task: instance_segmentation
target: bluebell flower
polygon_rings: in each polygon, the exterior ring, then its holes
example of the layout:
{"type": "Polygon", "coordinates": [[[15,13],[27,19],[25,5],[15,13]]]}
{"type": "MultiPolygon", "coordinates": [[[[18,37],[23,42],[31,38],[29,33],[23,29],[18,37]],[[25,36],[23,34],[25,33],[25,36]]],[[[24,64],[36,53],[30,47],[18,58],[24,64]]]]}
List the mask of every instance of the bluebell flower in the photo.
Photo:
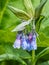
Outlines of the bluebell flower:
{"type": "Polygon", "coordinates": [[[27,36],[26,40],[27,44],[26,50],[30,51],[29,50],[30,46],[29,41],[27,36]]]}
{"type": "Polygon", "coordinates": [[[26,50],[31,51],[31,48],[30,43],[28,43],[27,48],[26,50]]]}
{"type": "Polygon", "coordinates": [[[36,34],[34,32],[31,44],[31,50],[36,50],[37,49],[36,38],[36,34]]]}
{"type": "Polygon", "coordinates": [[[29,50],[27,51],[36,50],[37,49],[36,40],[36,34],[34,33],[35,34],[30,33],[29,35],[19,34],[16,39],[13,46],[14,48],[18,48],[19,50],[20,46],[23,50],[29,50]]]}
{"type": "Polygon", "coordinates": [[[23,33],[22,40],[21,46],[25,51],[27,48],[27,46],[26,37],[23,33]]]}
{"type": "Polygon", "coordinates": [[[33,35],[29,34],[26,40],[27,42],[27,49],[25,50],[31,51],[31,42],[32,36],[33,35]]]}
{"type": "Polygon", "coordinates": [[[21,45],[21,38],[20,40],[21,36],[22,35],[18,35],[15,41],[13,46],[14,48],[18,48],[19,49],[21,45]]]}

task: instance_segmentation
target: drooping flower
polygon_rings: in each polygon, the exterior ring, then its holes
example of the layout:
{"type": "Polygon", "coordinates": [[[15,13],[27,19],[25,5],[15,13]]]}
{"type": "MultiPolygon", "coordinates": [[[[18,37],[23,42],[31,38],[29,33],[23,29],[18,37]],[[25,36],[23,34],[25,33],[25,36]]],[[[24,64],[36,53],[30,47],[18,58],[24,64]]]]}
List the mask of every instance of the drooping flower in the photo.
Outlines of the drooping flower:
{"type": "Polygon", "coordinates": [[[29,50],[27,51],[36,50],[37,49],[36,38],[36,34],[35,33],[33,34],[31,33],[27,35],[23,34],[19,34],[16,39],[14,43],[13,47],[19,49],[20,47],[24,50],[29,50]]]}
{"type": "Polygon", "coordinates": [[[36,34],[34,32],[32,39],[31,46],[31,50],[36,50],[37,49],[36,38],[36,34]]]}
{"type": "Polygon", "coordinates": [[[28,36],[27,43],[27,49],[25,50],[31,51],[32,50],[36,50],[37,49],[36,38],[36,34],[34,33],[35,34],[30,33],[28,36]]]}
{"type": "Polygon", "coordinates": [[[18,34],[13,46],[14,48],[18,48],[18,50],[21,46],[21,34],[18,34]]]}
{"type": "Polygon", "coordinates": [[[27,46],[26,37],[23,33],[22,40],[21,46],[25,51],[27,48],[27,46]]]}

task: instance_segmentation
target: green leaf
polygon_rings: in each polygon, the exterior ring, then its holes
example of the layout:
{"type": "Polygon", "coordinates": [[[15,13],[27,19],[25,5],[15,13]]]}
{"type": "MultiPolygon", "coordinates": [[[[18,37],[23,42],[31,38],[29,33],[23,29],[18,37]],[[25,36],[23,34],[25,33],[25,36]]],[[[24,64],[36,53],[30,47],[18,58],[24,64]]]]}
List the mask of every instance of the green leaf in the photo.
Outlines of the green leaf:
{"type": "Polygon", "coordinates": [[[36,23],[36,31],[39,32],[42,21],[44,18],[44,16],[40,16],[38,20],[34,23],[36,23]]]}
{"type": "Polygon", "coordinates": [[[49,65],[49,61],[44,62],[38,63],[38,65],[49,65]]]}
{"type": "Polygon", "coordinates": [[[48,47],[43,50],[38,54],[37,53],[36,60],[36,61],[45,55],[49,54],[49,47],[48,47]]]}
{"type": "Polygon", "coordinates": [[[24,11],[13,7],[9,5],[8,7],[17,17],[21,19],[26,20],[30,19],[30,16],[24,11]]]}
{"type": "Polygon", "coordinates": [[[49,13],[48,16],[47,16],[43,19],[41,24],[40,31],[44,30],[45,28],[49,26],[49,13]]]}
{"type": "Polygon", "coordinates": [[[9,31],[6,31],[0,30],[0,36],[1,40],[0,38],[0,43],[4,42],[9,43],[7,42],[13,43],[15,39],[16,35],[17,34],[9,31]]]}
{"type": "Polygon", "coordinates": [[[12,60],[10,59],[17,60],[19,57],[12,54],[7,54],[9,53],[0,55],[0,61],[7,60],[12,60]]]}
{"type": "Polygon", "coordinates": [[[44,7],[42,13],[42,14],[46,16],[46,17],[49,16],[49,6],[48,8],[49,4],[49,0],[47,0],[47,2],[44,7]]]}
{"type": "Polygon", "coordinates": [[[11,43],[8,43],[8,44],[4,42],[4,44],[3,44],[3,42],[2,43],[0,43],[0,46],[2,46],[2,47],[0,47],[1,48],[1,50],[3,52],[3,54],[0,54],[0,61],[4,61],[4,60],[14,60],[26,65],[26,63],[24,62],[24,60],[22,60],[22,58],[20,58],[20,54],[18,53],[18,50],[16,48],[17,52],[15,51],[15,49],[12,47],[11,43]],[[6,45],[4,46],[4,45],[6,45]],[[4,48],[2,49],[2,48],[4,48]],[[4,50],[3,50],[4,49],[4,50]],[[3,51],[4,51],[4,52],[3,51]]]}
{"type": "Polygon", "coordinates": [[[39,18],[41,13],[44,6],[47,1],[47,0],[42,1],[44,0],[42,0],[39,5],[35,10],[35,16],[36,20],[39,18]]]}
{"type": "Polygon", "coordinates": [[[0,50],[1,50],[0,54],[4,54],[5,52],[5,47],[4,49],[2,45],[0,45],[0,50]]]}
{"type": "Polygon", "coordinates": [[[46,35],[40,32],[39,33],[39,34],[37,42],[38,47],[49,47],[49,38],[46,36],[44,36],[46,35]]]}
{"type": "MultiPolygon", "coordinates": [[[[44,55],[38,59],[37,59],[36,63],[37,61],[37,64],[41,62],[45,62],[49,60],[49,51],[48,53],[44,55]]],[[[36,56],[45,49],[49,47],[38,47],[38,49],[36,51],[36,56]]],[[[45,51],[45,53],[46,53],[46,52],[45,51]]]]}
{"type": "Polygon", "coordinates": [[[17,56],[13,54],[3,54],[1,55],[0,56],[0,61],[9,60],[15,60],[19,62],[21,62],[21,63],[26,65],[26,64],[22,59],[18,57],[18,54],[17,56]]]}
{"type": "MultiPolygon", "coordinates": [[[[4,42],[3,42],[1,43],[0,44],[3,48],[5,52],[3,53],[6,54],[11,54],[15,55],[15,56],[20,58],[21,57],[23,59],[30,59],[31,57],[29,53],[21,49],[15,49],[13,48],[13,44],[11,43],[6,42],[8,43],[4,42]],[[3,43],[4,43],[4,44],[3,45],[3,43]]],[[[1,54],[0,53],[0,55],[1,55],[1,54]]]]}
{"type": "Polygon", "coordinates": [[[10,0],[9,3],[10,4],[17,8],[22,10],[26,10],[24,6],[24,1],[22,0],[12,0],[14,1],[10,0]]]}
{"type": "MultiPolygon", "coordinates": [[[[0,27],[0,29],[4,30],[2,29],[6,30],[10,30],[10,31],[15,28],[15,26],[19,24],[21,20],[18,19],[20,18],[17,18],[8,8],[7,10],[7,6],[4,12],[4,15],[3,15],[0,27]]],[[[9,0],[11,1],[7,2],[15,7],[19,8],[20,9],[25,10],[24,3],[23,5],[23,0],[13,0],[15,1],[11,0],[13,1],[9,0]],[[19,3],[20,3],[20,4],[19,5],[19,3]]],[[[5,2],[5,0],[1,1],[3,2],[2,6],[5,2]]]]}
{"type": "Polygon", "coordinates": [[[11,31],[15,26],[19,24],[21,20],[20,20],[17,18],[16,17],[10,10],[6,9],[6,12],[5,10],[4,15],[1,22],[0,29],[5,30],[11,31]]]}
{"type": "Polygon", "coordinates": [[[35,11],[33,6],[31,0],[24,0],[24,4],[26,8],[28,13],[30,16],[30,17],[34,17],[35,11]]]}
{"type": "Polygon", "coordinates": [[[40,31],[43,32],[49,39],[49,26],[46,27],[40,31]]]}
{"type": "Polygon", "coordinates": [[[32,2],[35,8],[39,5],[40,1],[41,0],[32,0],[32,2]]]}
{"type": "Polygon", "coordinates": [[[3,17],[4,12],[6,8],[6,6],[9,0],[2,0],[4,1],[0,0],[0,23],[1,25],[1,21],[3,17]]]}
{"type": "Polygon", "coordinates": [[[40,30],[41,30],[47,27],[48,25],[49,27],[49,6],[48,8],[49,4],[49,0],[48,0],[46,4],[43,9],[42,13],[45,17],[41,24],[41,26],[40,30]]]}

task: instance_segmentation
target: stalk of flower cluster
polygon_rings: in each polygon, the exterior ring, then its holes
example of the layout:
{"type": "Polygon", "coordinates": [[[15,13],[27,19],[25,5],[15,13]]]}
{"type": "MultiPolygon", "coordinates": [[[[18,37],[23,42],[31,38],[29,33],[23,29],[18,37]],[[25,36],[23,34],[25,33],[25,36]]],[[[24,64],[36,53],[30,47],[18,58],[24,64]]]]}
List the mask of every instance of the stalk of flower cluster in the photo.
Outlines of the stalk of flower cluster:
{"type": "MultiPolygon", "coordinates": [[[[32,65],[35,65],[35,50],[32,50],[32,58],[31,59],[32,65]]],[[[35,19],[33,22],[33,31],[34,29],[33,33],[35,30],[35,19]]]]}
{"type": "Polygon", "coordinates": [[[35,50],[32,50],[32,60],[31,58],[32,61],[32,65],[35,65],[35,50]]]}

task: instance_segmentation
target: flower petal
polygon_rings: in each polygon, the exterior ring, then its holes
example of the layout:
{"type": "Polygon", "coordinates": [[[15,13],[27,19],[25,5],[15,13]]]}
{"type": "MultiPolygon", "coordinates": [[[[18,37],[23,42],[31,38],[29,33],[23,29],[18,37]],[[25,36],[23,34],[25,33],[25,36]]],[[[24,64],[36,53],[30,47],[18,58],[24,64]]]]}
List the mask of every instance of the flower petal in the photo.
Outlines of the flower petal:
{"type": "Polygon", "coordinates": [[[21,45],[21,40],[16,39],[13,46],[14,48],[18,48],[19,49],[21,45]]]}
{"type": "Polygon", "coordinates": [[[27,44],[25,35],[23,33],[22,40],[22,45],[21,45],[24,50],[27,48],[27,44]]]}
{"type": "Polygon", "coordinates": [[[27,47],[27,42],[25,41],[23,41],[21,46],[23,46],[21,47],[25,50],[27,47]]]}
{"type": "Polygon", "coordinates": [[[31,45],[31,50],[36,50],[37,48],[36,39],[36,35],[34,33],[31,45]]]}
{"type": "Polygon", "coordinates": [[[27,48],[28,51],[31,51],[31,48],[30,43],[28,43],[27,48]]]}

